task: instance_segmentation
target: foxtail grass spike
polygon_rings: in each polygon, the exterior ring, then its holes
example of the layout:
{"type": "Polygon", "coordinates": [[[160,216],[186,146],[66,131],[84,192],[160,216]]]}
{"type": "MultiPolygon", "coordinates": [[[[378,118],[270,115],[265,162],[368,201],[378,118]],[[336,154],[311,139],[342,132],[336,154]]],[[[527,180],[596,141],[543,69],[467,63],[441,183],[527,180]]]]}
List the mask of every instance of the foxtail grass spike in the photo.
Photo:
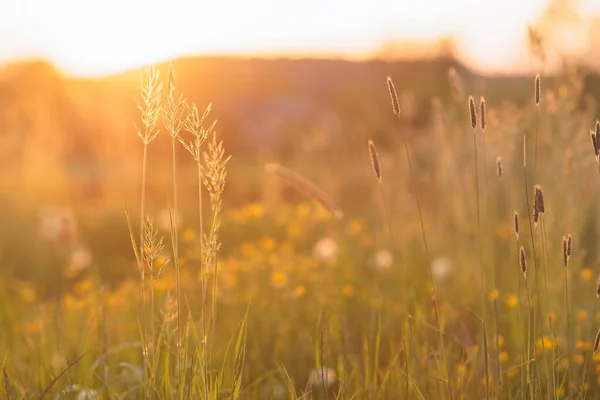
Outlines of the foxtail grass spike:
{"type": "Polygon", "coordinates": [[[538,219],[539,221],[539,216],[545,213],[545,205],[543,192],[540,185],[536,185],[534,189],[534,208],[533,213],[534,221],[537,225],[538,219]]]}
{"type": "Polygon", "coordinates": [[[538,106],[540,102],[541,94],[541,79],[539,73],[536,75],[535,82],[535,105],[538,106]]]}
{"type": "Polygon", "coordinates": [[[483,95],[480,99],[480,120],[481,130],[485,132],[486,126],[486,103],[484,98],[483,95]]]}
{"type": "Polygon", "coordinates": [[[523,274],[525,278],[527,278],[527,274],[526,276],[527,270],[527,264],[525,251],[523,246],[521,246],[519,250],[519,263],[521,271],[523,274]]]}
{"type": "Polygon", "coordinates": [[[473,129],[476,129],[477,125],[477,116],[474,99],[473,96],[469,96],[469,107],[470,119],[471,125],[473,129]]]}
{"type": "Polygon", "coordinates": [[[496,162],[497,171],[497,175],[499,179],[502,179],[503,173],[503,169],[502,158],[499,156],[498,155],[496,162]]]}
{"type": "Polygon", "coordinates": [[[371,157],[372,167],[375,175],[378,181],[381,182],[381,171],[379,159],[377,151],[375,146],[372,140],[369,140],[368,144],[370,156],[371,157]]]}
{"type": "Polygon", "coordinates": [[[568,253],[568,242],[566,237],[564,235],[562,238],[563,258],[563,264],[565,268],[568,268],[568,258],[569,260],[568,253]]]}
{"type": "Polygon", "coordinates": [[[398,116],[399,116],[401,111],[400,109],[398,97],[394,84],[390,76],[388,76],[387,79],[387,85],[391,100],[393,109],[393,113],[398,116]]]}
{"type": "Polygon", "coordinates": [[[517,241],[518,241],[519,237],[519,217],[517,212],[515,210],[514,215],[514,230],[517,241]]]}

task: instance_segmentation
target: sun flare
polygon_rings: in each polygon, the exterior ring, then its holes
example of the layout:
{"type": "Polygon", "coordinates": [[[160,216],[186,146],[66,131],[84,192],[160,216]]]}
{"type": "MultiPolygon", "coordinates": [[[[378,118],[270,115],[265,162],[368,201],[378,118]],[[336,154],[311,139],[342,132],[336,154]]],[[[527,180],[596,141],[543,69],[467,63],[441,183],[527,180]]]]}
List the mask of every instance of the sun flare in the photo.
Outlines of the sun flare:
{"type": "Polygon", "coordinates": [[[8,0],[3,3],[0,21],[0,61],[31,56],[46,57],[68,72],[85,75],[107,74],[128,68],[176,56],[192,54],[340,54],[350,56],[371,55],[383,42],[393,40],[434,40],[442,36],[453,37],[457,40],[460,54],[472,65],[485,68],[511,66],[522,53],[527,23],[535,21],[543,10],[544,0],[521,1],[511,0],[481,4],[475,0],[423,0],[419,2],[376,0],[366,9],[363,3],[353,2],[308,0],[301,2],[266,0],[243,1],[239,0],[169,0],[116,0],[92,1],[58,0],[50,2],[42,0],[8,0]]]}

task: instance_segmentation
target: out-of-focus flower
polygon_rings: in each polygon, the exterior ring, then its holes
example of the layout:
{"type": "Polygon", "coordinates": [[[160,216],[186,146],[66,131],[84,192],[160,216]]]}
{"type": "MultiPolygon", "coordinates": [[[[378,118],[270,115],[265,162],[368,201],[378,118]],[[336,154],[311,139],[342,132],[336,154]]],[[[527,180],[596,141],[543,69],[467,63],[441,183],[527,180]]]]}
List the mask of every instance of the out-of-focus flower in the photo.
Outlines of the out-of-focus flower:
{"type": "Polygon", "coordinates": [[[285,274],[281,272],[273,272],[271,275],[271,284],[275,287],[279,287],[284,286],[287,280],[287,278],[285,274]]]}
{"type": "Polygon", "coordinates": [[[436,257],[431,263],[431,270],[433,277],[437,283],[441,283],[447,280],[450,276],[454,268],[452,260],[448,257],[436,257]]]}
{"type": "Polygon", "coordinates": [[[82,245],[77,245],[71,252],[69,256],[69,266],[74,272],[78,272],[84,270],[90,266],[92,262],[92,255],[88,248],[82,245]]]}
{"type": "Polygon", "coordinates": [[[260,387],[260,398],[269,399],[276,399],[285,398],[287,393],[285,387],[278,382],[273,380],[268,380],[260,387]]]}
{"type": "Polygon", "coordinates": [[[42,238],[52,241],[57,241],[64,245],[70,245],[76,236],[77,228],[76,219],[72,210],[68,209],[55,209],[49,208],[44,210],[43,210],[40,218],[39,233],[42,238]]]}
{"type": "Polygon", "coordinates": [[[339,252],[338,244],[331,238],[326,237],[321,239],[314,245],[313,250],[313,254],[315,258],[321,261],[326,262],[332,262],[336,260],[339,252]]]}
{"type": "Polygon", "coordinates": [[[313,385],[321,385],[325,384],[327,386],[331,386],[336,382],[337,376],[336,372],[332,369],[325,366],[324,367],[312,370],[309,379],[309,383],[313,385]]]}
{"type": "Polygon", "coordinates": [[[377,269],[382,270],[387,270],[391,268],[393,264],[394,260],[393,254],[387,250],[378,250],[374,256],[374,265],[377,269]]]}

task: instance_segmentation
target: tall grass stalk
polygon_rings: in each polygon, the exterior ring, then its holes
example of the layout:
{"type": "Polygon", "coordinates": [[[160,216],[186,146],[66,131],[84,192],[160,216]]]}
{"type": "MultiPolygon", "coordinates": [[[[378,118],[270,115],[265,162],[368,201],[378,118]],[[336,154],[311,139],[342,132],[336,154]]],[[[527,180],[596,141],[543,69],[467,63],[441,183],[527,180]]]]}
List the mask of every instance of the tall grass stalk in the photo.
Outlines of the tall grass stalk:
{"type": "Polygon", "coordinates": [[[177,396],[181,398],[181,384],[182,372],[181,359],[182,355],[181,320],[181,291],[180,274],[179,251],[179,217],[177,187],[177,162],[176,143],[184,123],[185,100],[182,95],[176,96],[176,76],[172,63],[170,65],[165,97],[165,105],[162,109],[162,114],[165,127],[171,138],[172,162],[173,204],[173,212],[171,215],[171,240],[173,259],[175,269],[176,311],[177,330],[176,361],[176,386],[177,396]]]}
{"type": "MultiPolygon", "coordinates": [[[[545,304],[546,308],[544,315],[549,319],[549,325],[551,325],[550,316],[551,309],[550,305],[550,301],[548,281],[548,262],[547,239],[545,224],[545,215],[541,214],[541,237],[543,257],[544,273],[545,304]]],[[[552,396],[555,397],[557,392],[556,381],[554,371],[554,367],[556,364],[556,358],[555,354],[556,340],[552,327],[549,326],[550,335],[552,342],[552,353],[553,357],[551,365],[552,365],[552,382],[550,378],[547,359],[547,352],[545,352],[545,357],[546,361],[545,363],[547,384],[548,388],[552,383],[552,396]]],[[[570,367],[567,373],[567,377],[570,375],[570,367]]],[[[569,379],[567,378],[569,384],[569,379]]]]}
{"type": "Polygon", "coordinates": [[[481,216],[479,192],[479,184],[478,151],[476,130],[477,126],[477,115],[473,96],[469,96],[469,107],[470,121],[473,132],[474,170],[474,177],[476,201],[477,226],[478,238],[478,251],[480,268],[481,290],[482,323],[483,341],[484,363],[486,390],[486,398],[490,399],[489,365],[487,343],[486,322],[487,324],[486,290],[485,273],[483,259],[483,250],[481,226],[481,216]]]}
{"type": "MultiPolygon", "coordinates": [[[[496,356],[496,374],[500,391],[499,396],[502,397],[502,387],[503,379],[502,366],[500,360],[500,345],[498,315],[498,309],[496,279],[497,272],[496,268],[495,255],[492,251],[491,257],[492,275],[492,293],[495,293],[492,297],[493,307],[494,331],[496,356]]],[[[487,234],[492,237],[491,225],[490,202],[488,179],[488,170],[486,136],[485,132],[487,124],[487,116],[486,103],[483,95],[480,99],[479,110],[480,108],[480,127],[482,135],[483,160],[484,164],[484,181],[486,197],[486,210],[488,214],[487,227],[487,234]]],[[[500,180],[502,176],[502,166],[501,159],[497,159],[498,176],[500,180]]]]}
{"type": "Polygon", "coordinates": [[[388,75],[387,82],[387,86],[391,99],[393,111],[397,117],[399,122],[399,129],[404,148],[414,193],[414,196],[418,211],[423,243],[427,259],[429,278],[430,278],[432,294],[435,299],[435,310],[441,350],[444,368],[444,379],[448,397],[452,400],[452,394],[449,382],[449,371],[447,362],[447,358],[444,340],[444,334],[440,315],[439,302],[434,278],[431,266],[431,259],[425,229],[422,209],[414,170],[412,164],[410,152],[406,136],[402,126],[401,112],[399,105],[398,97],[392,79],[388,75]]]}
{"type": "MultiPolygon", "coordinates": [[[[142,129],[135,126],[137,135],[141,140],[143,145],[142,168],[140,209],[139,256],[137,260],[140,273],[140,287],[142,299],[142,311],[141,315],[142,325],[142,335],[144,367],[144,384],[148,383],[147,382],[149,366],[148,359],[146,310],[146,292],[145,283],[146,277],[145,270],[141,256],[143,253],[143,243],[145,212],[147,164],[148,146],[155,139],[159,132],[157,125],[160,109],[162,85],[159,81],[159,73],[153,66],[147,69],[142,86],[142,103],[137,105],[141,113],[142,129]]],[[[130,237],[132,240],[132,245],[136,248],[134,236],[130,225],[130,237]]]]}
{"type": "Polygon", "coordinates": [[[213,129],[216,123],[216,121],[211,124],[208,128],[204,127],[204,123],[211,110],[211,105],[209,104],[201,115],[197,107],[194,103],[188,110],[188,114],[182,127],[193,136],[193,140],[187,141],[180,136],[178,136],[179,141],[190,154],[196,163],[197,171],[198,197],[198,210],[200,241],[200,250],[202,255],[200,264],[201,286],[201,335],[200,344],[202,349],[201,356],[204,375],[204,395],[208,397],[209,383],[208,367],[209,361],[207,347],[207,340],[206,306],[208,282],[208,265],[206,265],[204,255],[206,251],[205,246],[202,193],[203,179],[202,154],[202,146],[213,129]]]}

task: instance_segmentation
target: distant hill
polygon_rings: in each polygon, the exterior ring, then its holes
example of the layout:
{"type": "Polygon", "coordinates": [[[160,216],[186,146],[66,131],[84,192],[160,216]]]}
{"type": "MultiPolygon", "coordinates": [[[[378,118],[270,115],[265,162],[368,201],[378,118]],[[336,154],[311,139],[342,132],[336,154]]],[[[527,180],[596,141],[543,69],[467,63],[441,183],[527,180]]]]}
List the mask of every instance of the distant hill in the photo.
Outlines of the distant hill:
{"type": "MultiPolygon", "coordinates": [[[[450,102],[451,95],[448,79],[448,69],[455,68],[462,77],[466,94],[484,95],[492,107],[506,100],[520,103],[531,100],[533,84],[532,76],[503,76],[487,77],[470,70],[452,58],[390,62],[377,60],[357,61],[310,59],[254,59],[191,57],[172,60],[178,76],[178,89],[201,108],[213,103],[212,118],[219,120],[217,128],[229,151],[239,159],[254,158],[259,154],[276,154],[280,157],[291,157],[306,146],[319,146],[323,134],[342,139],[348,148],[364,145],[364,136],[385,130],[392,115],[385,80],[388,75],[392,76],[399,93],[412,109],[403,114],[407,128],[424,129],[430,119],[432,97],[438,97],[444,103],[450,102]]],[[[0,69],[0,174],[20,175],[33,184],[56,184],[50,177],[67,172],[67,180],[83,180],[89,193],[96,193],[106,180],[125,179],[124,171],[135,171],[139,162],[139,141],[132,125],[140,122],[136,102],[139,97],[143,69],[130,70],[104,79],[76,79],[65,76],[42,60],[8,65],[0,69]]],[[[155,146],[153,156],[157,166],[168,159],[169,146],[155,146]]],[[[587,77],[586,84],[600,86],[600,79],[587,77]]],[[[165,77],[168,65],[164,63],[156,66],[165,77]]]]}

